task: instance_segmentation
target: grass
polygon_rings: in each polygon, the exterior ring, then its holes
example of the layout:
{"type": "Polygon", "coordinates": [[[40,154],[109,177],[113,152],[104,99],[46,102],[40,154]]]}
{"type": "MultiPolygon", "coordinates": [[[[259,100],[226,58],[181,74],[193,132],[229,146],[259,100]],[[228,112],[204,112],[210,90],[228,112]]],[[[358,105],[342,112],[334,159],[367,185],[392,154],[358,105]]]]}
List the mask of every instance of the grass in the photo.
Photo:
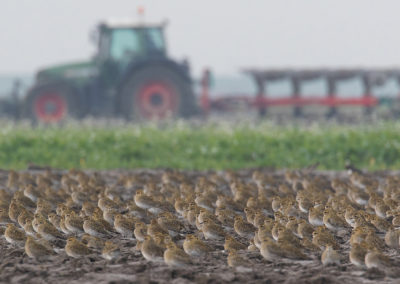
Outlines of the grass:
{"type": "Polygon", "coordinates": [[[152,125],[140,126],[76,126],[72,125],[61,128],[32,128],[25,126],[2,125],[0,131],[0,168],[24,169],[30,162],[40,165],[47,165],[59,168],[81,168],[102,169],[125,168],[168,168],[191,169],[234,169],[260,167],[293,168],[305,167],[316,162],[320,163],[319,169],[342,169],[347,159],[359,167],[373,170],[380,169],[400,169],[400,123],[383,123],[370,126],[319,126],[301,127],[289,126],[281,127],[267,123],[234,125],[230,123],[209,124],[198,126],[181,122],[172,125],[156,126],[152,125]]]}

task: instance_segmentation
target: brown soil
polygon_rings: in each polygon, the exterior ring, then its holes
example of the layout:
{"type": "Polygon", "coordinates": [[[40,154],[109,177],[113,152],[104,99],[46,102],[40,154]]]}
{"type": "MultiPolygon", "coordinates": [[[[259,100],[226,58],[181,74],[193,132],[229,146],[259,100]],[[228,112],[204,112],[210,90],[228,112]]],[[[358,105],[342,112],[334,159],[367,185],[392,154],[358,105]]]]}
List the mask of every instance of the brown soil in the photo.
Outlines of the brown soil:
{"type": "MultiPolygon", "coordinates": [[[[386,283],[396,282],[395,273],[375,269],[369,270],[356,267],[349,263],[347,255],[349,247],[346,243],[346,238],[337,240],[341,245],[341,252],[345,257],[341,265],[324,267],[321,263],[319,253],[309,255],[313,260],[302,261],[278,260],[273,263],[265,261],[258,252],[242,252],[249,260],[251,269],[234,269],[227,266],[226,259],[227,253],[223,251],[223,243],[209,242],[216,250],[205,258],[194,259],[193,264],[188,268],[171,268],[164,264],[151,263],[143,258],[140,252],[135,249],[135,240],[124,240],[120,238],[114,238],[113,241],[119,243],[123,251],[119,258],[111,261],[104,260],[98,253],[79,259],[70,258],[63,251],[47,260],[41,261],[29,258],[24,252],[23,247],[16,247],[9,244],[2,236],[0,242],[0,282],[5,283],[142,283],[250,283],[373,283],[381,282],[386,283]]],[[[120,174],[135,174],[143,171],[110,171],[101,173],[110,184],[114,184],[120,174]]],[[[5,185],[7,177],[7,171],[0,172],[0,184],[5,185]]],[[[251,171],[240,171],[241,176],[245,179],[250,179],[251,171]]],[[[385,251],[398,262],[400,256],[394,251],[385,251]]],[[[146,171],[146,173],[160,177],[163,171],[146,171]]],[[[195,177],[206,174],[197,172],[189,172],[185,174],[195,177]]],[[[32,170],[33,175],[43,171],[32,170]]]]}

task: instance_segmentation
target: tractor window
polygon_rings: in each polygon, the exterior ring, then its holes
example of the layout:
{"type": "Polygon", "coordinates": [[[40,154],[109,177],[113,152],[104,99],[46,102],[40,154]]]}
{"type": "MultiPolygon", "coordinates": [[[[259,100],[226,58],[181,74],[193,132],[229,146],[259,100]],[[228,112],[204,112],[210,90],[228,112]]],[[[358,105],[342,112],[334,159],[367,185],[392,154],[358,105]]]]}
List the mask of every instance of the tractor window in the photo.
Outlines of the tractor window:
{"type": "Polygon", "coordinates": [[[151,51],[164,52],[165,48],[164,39],[162,31],[160,28],[149,28],[145,30],[145,39],[146,45],[149,51],[151,51]]]}
{"type": "Polygon", "coordinates": [[[111,47],[110,54],[113,59],[117,61],[130,61],[132,57],[136,56],[141,54],[142,52],[138,35],[136,30],[132,29],[117,29],[112,31],[111,47]]]}

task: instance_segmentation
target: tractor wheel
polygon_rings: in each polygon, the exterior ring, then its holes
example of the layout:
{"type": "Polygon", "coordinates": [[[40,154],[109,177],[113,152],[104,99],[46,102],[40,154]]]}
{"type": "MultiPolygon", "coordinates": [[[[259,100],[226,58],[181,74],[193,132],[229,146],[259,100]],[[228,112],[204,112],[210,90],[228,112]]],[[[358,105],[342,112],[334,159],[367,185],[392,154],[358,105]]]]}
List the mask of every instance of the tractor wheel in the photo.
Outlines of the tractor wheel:
{"type": "Polygon", "coordinates": [[[67,87],[60,85],[49,85],[35,88],[29,92],[24,104],[23,116],[35,122],[48,124],[65,122],[64,121],[68,118],[79,116],[79,108],[76,102],[75,94],[67,87]]]}
{"type": "Polygon", "coordinates": [[[187,117],[195,113],[197,109],[193,92],[190,83],[186,81],[173,71],[166,67],[160,66],[155,67],[149,67],[136,71],[129,81],[123,87],[121,94],[119,108],[126,119],[134,119],[143,121],[155,119],[161,119],[171,117],[187,117]]]}

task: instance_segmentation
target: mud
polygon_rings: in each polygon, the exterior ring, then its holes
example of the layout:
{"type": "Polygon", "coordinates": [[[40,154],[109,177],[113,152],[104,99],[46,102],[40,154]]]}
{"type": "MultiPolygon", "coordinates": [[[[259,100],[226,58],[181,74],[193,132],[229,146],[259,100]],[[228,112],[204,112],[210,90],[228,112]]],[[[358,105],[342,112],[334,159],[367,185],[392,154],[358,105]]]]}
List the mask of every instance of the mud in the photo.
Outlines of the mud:
{"type": "MultiPolygon", "coordinates": [[[[349,247],[345,239],[338,240],[341,244],[341,252],[344,256],[343,262],[338,266],[322,266],[319,253],[310,254],[311,260],[302,261],[281,260],[273,263],[265,261],[258,252],[243,251],[242,254],[249,259],[250,268],[235,269],[227,266],[226,260],[227,254],[223,249],[223,243],[207,242],[216,249],[205,258],[193,259],[193,264],[186,268],[171,268],[164,264],[150,262],[145,260],[139,251],[135,249],[136,241],[123,239],[118,237],[112,240],[120,245],[122,252],[120,257],[111,261],[103,259],[99,253],[78,259],[69,258],[62,249],[57,255],[45,260],[30,259],[25,253],[23,247],[16,247],[6,242],[5,238],[1,235],[0,242],[0,283],[146,283],[289,283],[394,283],[400,283],[396,271],[388,272],[375,269],[369,270],[356,267],[349,262],[347,257],[349,247]]],[[[111,185],[115,183],[119,174],[126,174],[139,173],[144,171],[110,171],[101,173],[111,185]]],[[[399,263],[400,259],[397,252],[392,250],[387,250],[386,253],[399,263]]],[[[0,182],[4,185],[7,178],[7,171],[1,171],[0,176],[0,182]]],[[[202,172],[186,172],[193,178],[206,174],[202,172]]],[[[240,171],[241,176],[245,178],[251,178],[251,171],[240,171]]],[[[153,175],[161,175],[163,171],[145,171],[153,175]]],[[[34,174],[43,172],[37,168],[30,171],[34,174]]],[[[325,173],[321,174],[336,175],[343,175],[344,173],[325,173]]],[[[380,172],[379,177],[386,174],[380,172]]]]}

